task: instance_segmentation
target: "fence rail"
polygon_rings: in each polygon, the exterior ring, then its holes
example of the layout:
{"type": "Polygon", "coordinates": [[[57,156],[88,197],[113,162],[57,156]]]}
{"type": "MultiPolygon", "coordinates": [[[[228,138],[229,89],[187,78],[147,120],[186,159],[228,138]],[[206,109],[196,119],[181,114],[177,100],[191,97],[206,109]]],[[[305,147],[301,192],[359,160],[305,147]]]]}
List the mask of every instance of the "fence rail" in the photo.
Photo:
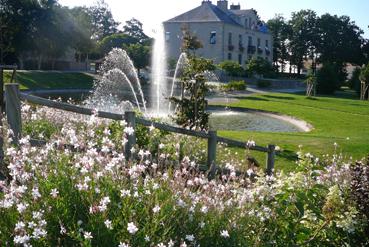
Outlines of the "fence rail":
{"type": "MultiPolygon", "coordinates": [[[[75,113],[86,115],[90,115],[97,114],[98,117],[114,120],[125,120],[130,127],[135,128],[136,124],[140,124],[146,126],[152,126],[158,129],[165,131],[192,136],[202,138],[208,140],[208,151],[207,164],[208,168],[215,166],[216,160],[216,153],[217,143],[224,143],[230,146],[245,148],[256,151],[267,153],[266,162],[266,170],[267,174],[271,174],[274,168],[275,152],[275,145],[268,145],[267,147],[257,146],[246,147],[246,143],[218,136],[216,131],[197,131],[173,126],[166,124],[148,120],[135,115],[135,112],[125,112],[125,114],[119,114],[100,111],[96,113],[94,110],[66,103],[54,101],[39,97],[19,92],[19,85],[15,83],[5,84],[6,96],[6,112],[8,116],[8,122],[10,127],[17,136],[15,143],[21,135],[21,121],[20,110],[21,106],[20,101],[26,101],[35,104],[75,113]]],[[[125,151],[126,157],[131,157],[130,152],[131,148],[136,144],[136,138],[134,134],[129,136],[125,151]]],[[[34,141],[36,145],[41,145],[43,141],[34,141]]]]}

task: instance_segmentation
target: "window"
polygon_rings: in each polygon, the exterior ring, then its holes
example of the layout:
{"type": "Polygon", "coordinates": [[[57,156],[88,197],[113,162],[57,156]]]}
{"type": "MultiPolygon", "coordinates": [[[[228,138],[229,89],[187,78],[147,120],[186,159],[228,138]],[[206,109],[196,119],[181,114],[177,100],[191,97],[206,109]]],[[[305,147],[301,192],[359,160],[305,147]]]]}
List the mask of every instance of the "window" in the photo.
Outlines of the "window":
{"type": "Polygon", "coordinates": [[[259,37],[257,40],[257,46],[260,47],[261,43],[261,41],[259,37]]]}
{"type": "Polygon", "coordinates": [[[268,47],[269,47],[269,41],[267,40],[265,40],[265,46],[268,47]]]}
{"type": "Polygon", "coordinates": [[[242,46],[243,42],[243,38],[241,34],[239,36],[239,45],[242,46]]]}
{"type": "Polygon", "coordinates": [[[251,28],[251,18],[249,18],[249,28],[251,28]]]}
{"type": "Polygon", "coordinates": [[[210,44],[216,44],[216,31],[212,31],[210,34],[210,44]]]}
{"type": "Polygon", "coordinates": [[[228,60],[232,60],[232,53],[228,53],[228,60]]]}
{"type": "Polygon", "coordinates": [[[248,28],[248,19],[245,19],[245,23],[244,26],[245,24],[245,28],[248,28]]]}
{"type": "Polygon", "coordinates": [[[231,31],[228,35],[228,44],[231,45],[232,45],[232,35],[231,31]]]}
{"type": "Polygon", "coordinates": [[[269,61],[269,57],[265,57],[265,60],[268,61],[269,61]]]}
{"type": "Polygon", "coordinates": [[[253,40],[252,42],[252,38],[250,35],[248,38],[248,45],[251,46],[252,46],[253,40]]]}
{"type": "Polygon", "coordinates": [[[170,32],[166,32],[165,35],[165,41],[169,42],[170,38],[170,32]]]}
{"type": "Polygon", "coordinates": [[[239,54],[238,57],[238,61],[241,66],[242,64],[242,54],[239,54]]]}

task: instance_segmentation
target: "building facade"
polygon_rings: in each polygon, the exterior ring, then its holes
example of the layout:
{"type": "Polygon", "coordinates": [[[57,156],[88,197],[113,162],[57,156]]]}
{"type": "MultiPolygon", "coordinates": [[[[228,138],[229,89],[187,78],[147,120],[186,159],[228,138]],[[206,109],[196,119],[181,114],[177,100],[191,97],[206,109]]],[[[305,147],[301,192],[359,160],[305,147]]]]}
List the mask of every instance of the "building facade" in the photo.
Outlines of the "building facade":
{"type": "Polygon", "coordinates": [[[196,51],[197,55],[207,58],[212,59],[216,64],[226,60],[232,60],[244,65],[249,60],[254,57],[260,57],[272,62],[273,60],[273,42],[272,37],[264,23],[259,18],[255,10],[251,9],[242,10],[240,5],[233,5],[228,6],[228,1],[224,0],[217,1],[217,5],[212,4],[211,0],[202,1],[200,6],[176,17],[164,22],[165,37],[167,49],[167,58],[176,59],[180,56],[184,29],[188,30],[191,34],[196,36],[201,42],[203,47],[196,51]]]}

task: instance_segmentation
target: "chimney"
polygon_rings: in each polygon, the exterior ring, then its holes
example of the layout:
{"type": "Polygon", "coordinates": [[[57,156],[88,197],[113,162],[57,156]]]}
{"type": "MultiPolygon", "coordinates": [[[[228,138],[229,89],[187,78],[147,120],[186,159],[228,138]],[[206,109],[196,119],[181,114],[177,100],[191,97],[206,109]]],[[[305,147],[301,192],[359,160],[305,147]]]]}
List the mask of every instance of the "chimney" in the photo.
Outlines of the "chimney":
{"type": "Polygon", "coordinates": [[[202,3],[202,5],[207,4],[211,4],[211,1],[209,0],[203,0],[202,3]]]}
{"type": "Polygon", "coordinates": [[[231,4],[230,6],[230,10],[240,10],[241,8],[240,4],[235,5],[237,4],[231,4]]]}
{"type": "Polygon", "coordinates": [[[228,9],[228,1],[226,0],[218,0],[217,3],[217,7],[224,11],[227,11],[228,9]]]}

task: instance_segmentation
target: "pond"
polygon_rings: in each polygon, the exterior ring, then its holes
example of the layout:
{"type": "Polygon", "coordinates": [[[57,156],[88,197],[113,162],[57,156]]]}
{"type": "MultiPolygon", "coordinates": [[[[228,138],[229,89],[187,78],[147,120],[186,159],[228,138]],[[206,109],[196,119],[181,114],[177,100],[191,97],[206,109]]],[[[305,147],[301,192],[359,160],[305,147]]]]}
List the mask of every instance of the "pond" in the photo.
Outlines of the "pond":
{"type": "Polygon", "coordinates": [[[210,110],[211,113],[209,121],[210,128],[216,130],[244,131],[273,132],[301,132],[308,131],[307,125],[305,122],[291,118],[286,116],[282,116],[275,114],[255,111],[243,112],[232,110],[210,110]]]}

